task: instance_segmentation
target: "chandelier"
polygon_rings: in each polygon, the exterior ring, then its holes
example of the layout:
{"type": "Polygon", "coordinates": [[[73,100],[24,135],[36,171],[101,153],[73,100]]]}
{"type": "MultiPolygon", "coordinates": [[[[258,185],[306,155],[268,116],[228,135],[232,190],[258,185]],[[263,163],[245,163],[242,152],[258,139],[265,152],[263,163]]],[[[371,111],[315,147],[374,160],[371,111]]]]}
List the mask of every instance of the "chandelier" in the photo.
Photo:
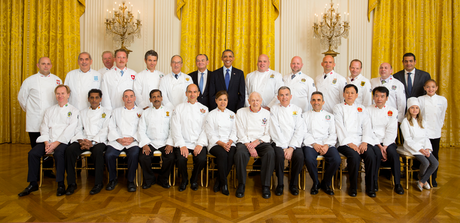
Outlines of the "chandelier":
{"type": "Polygon", "coordinates": [[[140,38],[141,36],[140,29],[142,25],[140,18],[140,10],[137,14],[137,18],[134,22],[134,17],[132,11],[132,6],[129,2],[126,6],[124,1],[122,4],[119,4],[118,11],[115,11],[115,8],[113,8],[113,14],[111,11],[107,10],[105,23],[106,27],[106,33],[113,36],[112,40],[114,41],[116,45],[121,45],[121,49],[125,49],[128,53],[133,52],[125,47],[128,46],[134,41],[134,37],[140,38]],[[127,9],[130,5],[129,10],[127,9]]]}
{"type": "Polygon", "coordinates": [[[328,49],[328,51],[322,53],[325,55],[330,55],[334,57],[340,53],[333,51],[338,49],[341,44],[341,38],[347,38],[350,26],[349,27],[348,16],[349,14],[344,12],[343,14],[344,20],[342,24],[342,17],[338,11],[339,4],[335,5],[331,0],[330,7],[328,10],[328,4],[325,5],[324,13],[321,13],[320,21],[318,24],[318,15],[315,14],[315,19],[313,28],[314,30],[314,38],[320,39],[320,44],[322,48],[328,49]]]}

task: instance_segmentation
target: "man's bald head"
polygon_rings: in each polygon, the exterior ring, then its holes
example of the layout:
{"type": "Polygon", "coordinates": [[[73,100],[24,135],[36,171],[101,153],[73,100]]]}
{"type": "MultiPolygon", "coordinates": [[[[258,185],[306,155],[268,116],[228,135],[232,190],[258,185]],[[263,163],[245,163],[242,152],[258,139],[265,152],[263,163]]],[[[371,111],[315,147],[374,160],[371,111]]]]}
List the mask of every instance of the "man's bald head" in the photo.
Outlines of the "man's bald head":
{"type": "Polygon", "coordinates": [[[297,56],[294,56],[291,61],[291,62],[290,66],[293,74],[300,72],[303,66],[302,60],[301,57],[297,56]]]}
{"type": "Polygon", "coordinates": [[[259,73],[260,72],[266,72],[269,68],[270,62],[268,56],[265,54],[261,54],[258,58],[258,62],[257,64],[259,73]]]}
{"type": "Polygon", "coordinates": [[[384,62],[384,63],[381,64],[379,68],[379,73],[382,79],[384,80],[388,78],[393,72],[392,67],[389,63],[384,62]]]}
{"type": "Polygon", "coordinates": [[[335,66],[335,61],[333,57],[329,55],[326,55],[323,59],[322,64],[321,62],[322,67],[323,65],[324,73],[327,73],[326,74],[332,71],[335,66]]]}

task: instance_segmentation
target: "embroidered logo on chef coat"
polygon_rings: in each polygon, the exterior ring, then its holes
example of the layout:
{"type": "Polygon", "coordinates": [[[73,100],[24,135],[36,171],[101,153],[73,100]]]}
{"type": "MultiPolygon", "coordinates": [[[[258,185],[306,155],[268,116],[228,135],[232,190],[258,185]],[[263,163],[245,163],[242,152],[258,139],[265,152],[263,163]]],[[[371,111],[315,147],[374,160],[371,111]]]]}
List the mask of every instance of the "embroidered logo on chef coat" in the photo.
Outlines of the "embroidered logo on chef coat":
{"type": "Polygon", "coordinates": [[[302,77],[301,82],[306,82],[306,80],[307,79],[303,78],[302,77]]]}
{"type": "Polygon", "coordinates": [[[361,83],[361,86],[365,86],[365,82],[363,80],[361,83]]]}
{"type": "Polygon", "coordinates": [[[234,119],[234,115],[230,115],[230,119],[234,120],[232,119],[234,119]]]}
{"type": "Polygon", "coordinates": [[[200,109],[200,112],[204,114],[206,111],[205,109],[200,109]]]}
{"type": "Polygon", "coordinates": [[[166,111],[166,116],[169,117],[170,116],[170,112],[168,111],[166,111]]]}
{"type": "Polygon", "coordinates": [[[103,113],[102,116],[102,118],[106,118],[106,113],[103,113]]]}
{"type": "Polygon", "coordinates": [[[189,81],[191,79],[187,78],[186,77],[186,81],[189,81]]]}
{"type": "Polygon", "coordinates": [[[139,113],[137,113],[138,118],[142,117],[141,116],[141,114],[139,113]]]}
{"type": "Polygon", "coordinates": [[[57,85],[60,85],[61,83],[61,81],[57,79],[56,82],[57,85]]]}
{"type": "Polygon", "coordinates": [[[293,111],[293,115],[297,115],[297,111],[293,111]]]}
{"type": "Polygon", "coordinates": [[[98,76],[94,76],[94,81],[98,81],[98,76]]]}
{"type": "Polygon", "coordinates": [[[388,111],[388,115],[390,118],[393,114],[393,112],[392,111],[388,111]]]}
{"type": "Polygon", "coordinates": [[[72,113],[70,112],[68,112],[68,117],[71,117],[72,115],[72,113]]]}
{"type": "Polygon", "coordinates": [[[392,85],[392,90],[396,90],[397,88],[397,86],[396,85],[392,85]]]}
{"type": "Polygon", "coordinates": [[[132,80],[136,79],[135,78],[135,75],[131,75],[132,80]]]}
{"type": "Polygon", "coordinates": [[[160,74],[159,77],[162,78],[165,76],[162,74],[160,74]]]}
{"type": "Polygon", "coordinates": [[[270,78],[274,78],[274,74],[272,74],[271,73],[270,78]]]}
{"type": "Polygon", "coordinates": [[[358,112],[362,112],[362,108],[360,107],[358,107],[357,110],[358,112]]]}
{"type": "Polygon", "coordinates": [[[336,84],[337,80],[337,78],[336,78],[331,82],[334,84],[336,84]]]}
{"type": "Polygon", "coordinates": [[[331,118],[331,116],[330,115],[326,115],[325,118],[326,120],[330,120],[331,118]]]}
{"type": "Polygon", "coordinates": [[[262,124],[265,125],[266,125],[267,121],[267,119],[265,118],[262,119],[262,124]]]}

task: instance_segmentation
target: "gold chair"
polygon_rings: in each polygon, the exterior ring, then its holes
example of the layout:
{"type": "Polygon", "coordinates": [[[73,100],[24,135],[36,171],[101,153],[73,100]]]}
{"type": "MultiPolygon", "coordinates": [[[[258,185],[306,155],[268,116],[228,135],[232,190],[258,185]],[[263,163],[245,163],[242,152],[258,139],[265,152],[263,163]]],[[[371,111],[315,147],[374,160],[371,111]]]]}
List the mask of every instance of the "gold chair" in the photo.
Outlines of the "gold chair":
{"type": "Polygon", "coordinates": [[[47,168],[43,167],[44,156],[45,157],[49,157],[54,159],[54,155],[53,157],[54,152],[50,154],[46,154],[40,158],[40,171],[39,169],[40,173],[39,180],[40,181],[39,186],[40,187],[42,186],[43,180],[44,171],[47,170],[51,170],[55,172],[55,168],[54,163],[53,161],[53,167],[47,168]]]}
{"type": "MultiPolygon", "coordinates": [[[[413,174],[415,172],[421,171],[418,169],[414,169],[413,167],[413,163],[414,159],[417,159],[412,154],[404,149],[403,146],[398,146],[397,151],[400,156],[403,160],[403,162],[401,166],[405,170],[406,178],[406,189],[409,189],[409,182],[411,178],[412,180],[413,174]]],[[[430,184],[432,183],[431,181],[432,179],[430,175],[430,177],[430,184]]]]}
{"type": "MultiPolygon", "coordinates": [[[[214,172],[218,171],[217,166],[217,165],[215,162],[215,156],[211,154],[207,154],[207,158],[206,171],[206,178],[205,187],[208,187],[209,185],[209,175],[211,175],[211,178],[214,178],[214,172]]],[[[229,177],[230,175],[230,179],[234,179],[234,177],[233,177],[235,173],[234,172],[235,166],[233,165],[230,172],[229,177]]]]}
{"type": "MultiPolygon", "coordinates": [[[[116,171],[118,176],[118,170],[122,170],[127,171],[128,169],[127,165],[123,166],[125,167],[120,167],[118,161],[118,159],[116,159],[116,171]]],[[[140,167],[138,163],[138,168],[136,170],[134,182],[136,185],[136,187],[139,186],[139,181],[138,176],[140,167]]],[[[127,156],[125,152],[123,150],[119,155],[118,157],[121,158],[126,158],[127,156]]],[[[110,176],[108,173],[107,175],[108,181],[110,176]]]]}
{"type": "MultiPolygon", "coordinates": [[[[193,168],[193,154],[191,153],[190,152],[188,156],[187,167],[188,165],[187,170],[192,170],[193,168]],[[190,162],[191,160],[191,164],[190,162]]],[[[175,186],[176,180],[176,173],[178,170],[175,163],[174,162],[172,177],[173,178],[172,182],[172,186],[175,186]]],[[[205,172],[206,167],[201,170],[200,178],[201,180],[201,186],[204,187],[205,185],[204,174],[204,170],[205,172]]]]}
{"type": "MultiPolygon", "coordinates": [[[[246,172],[259,172],[261,171],[259,167],[259,169],[254,169],[255,166],[259,166],[260,167],[262,165],[256,165],[252,164],[254,163],[253,161],[251,165],[249,161],[246,168],[246,172]],[[250,167],[252,168],[249,168],[250,167]]],[[[273,172],[270,183],[270,189],[274,188],[273,187],[274,182],[276,175],[274,170],[273,172]]],[[[233,176],[233,184],[234,188],[237,188],[237,184],[238,182],[236,175],[235,170],[233,176]]],[[[258,159],[261,157],[257,156],[256,158],[250,157],[250,160],[258,159]]]]}
{"type": "MultiPolygon", "coordinates": [[[[160,169],[161,171],[161,167],[163,162],[161,158],[162,152],[158,150],[154,150],[153,155],[155,157],[160,157],[160,161],[157,163],[152,163],[152,169],[160,169]]],[[[139,168],[138,174],[139,174],[138,178],[140,183],[143,182],[143,172],[141,167],[139,164],[138,170],[139,168]]],[[[171,186],[171,181],[172,175],[171,173],[169,179],[169,183],[171,186]]]]}
{"type": "MultiPolygon", "coordinates": [[[[318,174],[321,174],[321,178],[318,180],[322,181],[324,177],[325,171],[326,160],[323,155],[318,155],[316,161],[317,159],[317,166],[318,174]],[[322,168],[319,168],[320,167],[322,168]]],[[[306,188],[306,179],[307,179],[306,175],[308,171],[304,165],[301,175],[302,177],[302,185],[300,185],[302,190],[305,190],[306,188]]],[[[334,178],[332,178],[332,184],[331,182],[332,189],[335,189],[334,184],[334,178]]]]}

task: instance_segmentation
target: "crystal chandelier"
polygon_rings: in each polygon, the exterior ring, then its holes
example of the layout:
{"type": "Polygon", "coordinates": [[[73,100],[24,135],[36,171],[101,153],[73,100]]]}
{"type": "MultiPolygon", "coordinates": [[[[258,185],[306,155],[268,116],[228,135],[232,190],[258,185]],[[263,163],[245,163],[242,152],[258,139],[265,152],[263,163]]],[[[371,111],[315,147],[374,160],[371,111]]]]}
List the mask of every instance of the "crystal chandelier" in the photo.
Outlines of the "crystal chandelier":
{"type": "Polygon", "coordinates": [[[315,14],[315,19],[313,28],[314,30],[314,38],[320,39],[320,44],[322,48],[326,48],[329,50],[322,53],[325,55],[330,55],[334,57],[340,53],[334,51],[341,45],[341,38],[347,38],[350,26],[348,20],[348,13],[343,12],[344,22],[341,21],[342,18],[339,12],[338,13],[339,4],[335,5],[331,0],[330,7],[328,10],[328,4],[325,5],[324,13],[321,13],[321,20],[318,24],[318,15],[315,14]]]}
{"type": "Polygon", "coordinates": [[[128,46],[134,41],[134,37],[140,38],[141,36],[140,29],[142,25],[140,18],[140,10],[137,14],[137,18],[134,22],[134,17],[132,11],[132,6],[129,2],[126,6],[124,1],[119,6],[118,11],[115,11],[115,8],[113,8],[113,14],[111,11],[107,10],[105,23],[106,27],[106,33],[113,36],[112,40],[114,41],[116,45],[121,45],[121,49],[125,49],[128,53],[133,52],[125,47],[128,46]],[[130,6],[129,11],[128,6],[130,6]]]}

